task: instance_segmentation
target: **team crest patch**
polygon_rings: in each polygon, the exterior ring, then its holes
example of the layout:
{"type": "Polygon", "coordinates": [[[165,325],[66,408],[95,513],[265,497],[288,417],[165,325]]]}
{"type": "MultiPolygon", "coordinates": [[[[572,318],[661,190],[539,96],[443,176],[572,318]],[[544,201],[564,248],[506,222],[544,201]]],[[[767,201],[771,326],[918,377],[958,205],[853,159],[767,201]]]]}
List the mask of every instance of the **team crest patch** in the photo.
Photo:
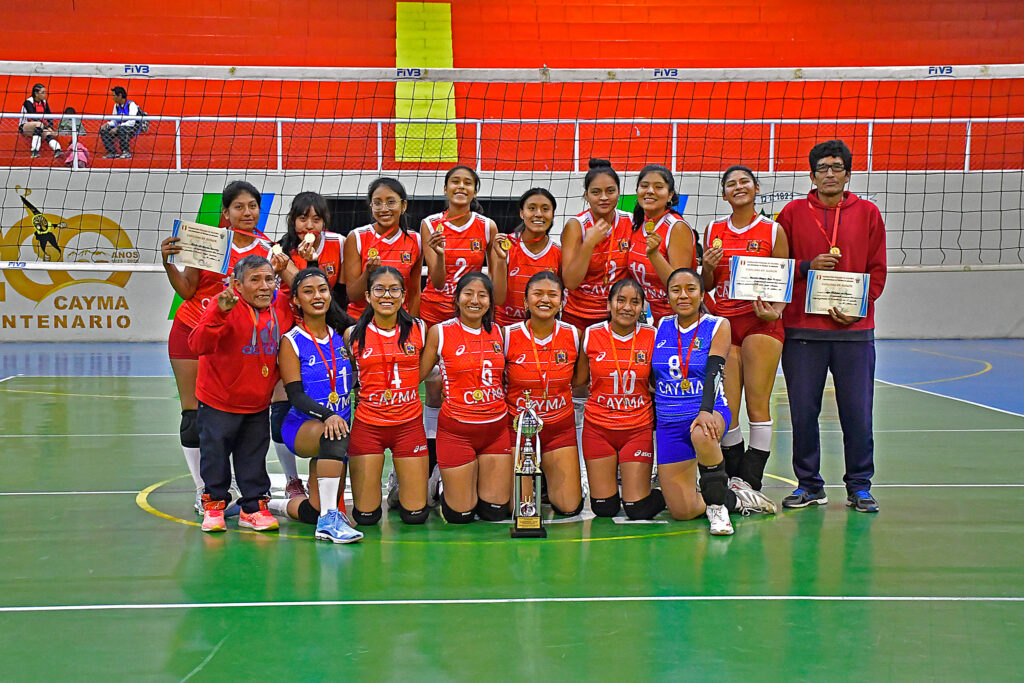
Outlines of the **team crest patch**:
{"type": "Polygon", "coordinates": [[[636,351],[634,355],[634,363],[641,364],[646,363],[646,356],[645,352],[641,351],[636,351]]]}
{"type": "Polygon", "coordinates": [[[404,349],[405,355],[416,355],[416,347],[411,343],[406,343],[404,349]]]}
{"type": "Polygon", "coordinates": [[[401,253],[401,261],[403,264],[407,264],[411,263],[411,253],[406,251],[401,253]]]}
{"type": "Polygon", "coordinates": [[[494,352],[499,354],[503,353],[503,350],[501,344],[497,342],[492,342],[492,348],[494,352]]]}
{"type": "Polygon", "coordinates": [[[621,239],[618,244],[619,252],[625,252],[629,251],[630,247],[629,241],[626,239],[621,239]]]}
{"type": "Polygon", "coordinates": [[[555,358],[555,363],[563,364],[567,363],[567,353],[564,351],[556,351],[555,358]]]}
{"type": "Polygon", "coordinates": [[[702,345],[701,339],[699,337],[694,339],[693,343],[693,347],[696,351],[697,350],[701,349],[702,345]]]}
{"type": "Polygon", "coordinates": [[[480,251],[481,249],[481,244],[480,240],[473,239],[475,240],[471,240],[470,246],[472,251],[480,251]]]}
{"type": "Polygon", "coordinates": [[[332,264],[328,264],[324,266],[324,268],[325,273],[329,276],[333,276],[335,273],[335,268],[332,264]]]}
{"type": "Polygon", "coordinates": [[[747,252],[757,252],[760,247],[760,241],[756,240],[748,241],[747,248],[747,252]]]}

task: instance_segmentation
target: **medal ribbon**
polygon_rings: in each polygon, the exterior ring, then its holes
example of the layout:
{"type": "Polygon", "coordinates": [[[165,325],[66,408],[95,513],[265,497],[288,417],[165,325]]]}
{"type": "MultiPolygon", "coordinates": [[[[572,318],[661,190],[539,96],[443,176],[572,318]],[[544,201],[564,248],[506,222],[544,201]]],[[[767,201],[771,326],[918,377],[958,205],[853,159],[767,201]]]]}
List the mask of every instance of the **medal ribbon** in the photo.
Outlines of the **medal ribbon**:
{"type": "MultiPolygon", "coordinates": [[[[836,243],[838,227],[840,220],[840,214],[842,202],[836,206],[835,217],[833,224],[832,233],[830,238],[823,223],[817,216],[809,199],[807,205],[810,212],[823,236],[829,241],[830,250],[836,247],[836,243]]],[[[826,220],[827,222],[827,208],[825,211],[826,220]]]]}
{"type": "MultiPolygon", "coordinates": [[[[682,372],[681,385],[689,382],[688,377],[688,370],[692,351],[699,332],[699,326],[701,315],[698,313],[697,321],[694,327],[694,332],[689,344],[684,366],[681,368],[682,372]]],[[[677,338],[677,347],[680,360],[682,361],[681,331],[676,320],[677,338]]]]}
{"type": "MultiPolygon", "coordinates": [[[[384,335],[380,335],[382,339],[381,354],[384,360],[385,369],[383,374],[386,376],[385,385],[385,394],[392,395],[391,384],[399,378],[397,367],[397,363],[394,359],[397,357],[398,345],[398,328],[396,323],[396,327],[392,328],[395,332],[394,344],[395,342],[396,355],[388,358],[383,340],[388,338],[384,335]]],[[[377,328],[379,332],[381,328],[377,328]]]]}
{"type": "MultiPolygon", "coordinates": [[[[262,369],[265,377],[269,375],[269,365],[263,358],[263,344],[259,332],[258,315],[253,307],[245,303],[253,322],[253,328],[251,345],[257,348],[260,360],[263,365],[262,369]]],[[[276,341],[275,334],[279,327],[276,311],[272,303],[271,308],[271,321],[270,334],[271,340],[276,341]]]]}
{"type": "Polygon", "coordinates": [[[328,327],[328,342],[331,352],[331,365],[328,366],[325,355],[322,351],[319,343],[303,319],[302,324],[303,328],[310,337],[317,351],[329,373],[330,381],[331,395],[337,395],[337,368],[335,350],[333,344],[333,335],[328,327]]]}
{"type": "MultiPolygon", "coordinates": [[[[620,368],[619,359],[615,345],[615,337],[609,326],[610,339],[610,343],[613,359],[615,363],[616,372],[623,381],[623,387],[625,384],[625,380],[620,368]]],[[[627,359],[627,366],[626,370],[628,371],[632,368],[637,331],[635,327],[630,340],[630,350],[627,359]]]]}
{"type": "MultiPolygon", "coordinates": [[[[548,390],[548,382],[546,370],[542,370],[536,340],[533,333],[532,326],[531,327],[528,320],[526,326],[530,333],[531,346],[539,378],[540,378],[544,385],[544,393],[542,398],[547,398],[548,390]]],[[[556,329],[557,331],[557,322],[554,330],[552,332],[552,342],[556,329]]]]}

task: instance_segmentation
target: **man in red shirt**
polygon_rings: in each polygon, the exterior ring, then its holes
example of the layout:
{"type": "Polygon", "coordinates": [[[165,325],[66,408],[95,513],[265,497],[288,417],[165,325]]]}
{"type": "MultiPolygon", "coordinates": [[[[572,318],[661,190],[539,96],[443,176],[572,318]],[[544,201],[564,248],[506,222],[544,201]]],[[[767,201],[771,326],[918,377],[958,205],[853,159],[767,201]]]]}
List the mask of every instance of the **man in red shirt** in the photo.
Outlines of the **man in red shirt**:
{"type": "Polygon", "coordinates": [[[266,506],[270,483],[265,460],[269,445],[269,409],[272,392],[279,378],[277,359],[279,339],[294,324],[289,297],[275,294],[277,279],[270,262],[262,256],[246,256],[235,265],[231,287],[220,293],[214,305],[209,305],[189,337],[189,344],[199,358],[196,394],[199,401],[200,451],[200,472],[205,485],[203,531],[225,531],[224,510],[230,499],[231,463],[233,458],[236,480],[241,493],[239,526],[261,531],[279,528],[266,506]]]}
{"type": "Polygon", "coordinates": [[[841,140],[833,140],[817,144],[810,152],[810,177],[815,186],[806,199],[793,200],[777,216],[790,244],[791,256],[797,264],[792,300],[784,312],[785,339],[782,357],[793,427],[793,466],[800,486],[782,502],[784,507],[795,508],[828,503],[820,473],[819,417],[827,373],[832,372],[844,441],[846,470],[847,506],[861,512],[878,512],[878,505],[869,490],[874,472],[872,412],[875,362],[873,304],[883,290],[886,277],[886,240],[883,220],[877,206],[845,190],[851,174],[852,154],[841,140]],[[850,317],[833,307],[827,316],[804,313],[808,270],[831,270],[870,274],[866,316],[850,317]]]}

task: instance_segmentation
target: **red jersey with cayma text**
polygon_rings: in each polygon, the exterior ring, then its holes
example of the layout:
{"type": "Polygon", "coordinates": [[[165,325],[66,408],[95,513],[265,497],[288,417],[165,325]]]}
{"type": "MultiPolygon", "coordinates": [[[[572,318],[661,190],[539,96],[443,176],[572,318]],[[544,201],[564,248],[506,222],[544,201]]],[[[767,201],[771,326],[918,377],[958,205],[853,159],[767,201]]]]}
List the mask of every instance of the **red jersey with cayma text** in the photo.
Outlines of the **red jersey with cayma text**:
{"type": "MultiPolygon", "coordinates": [[[[612,230],[606,238],[596,246],[591,256],[586,274],[578,287],[569,291],[565,308],[566,313],[582,319],[599,319],[607,316],[607,299],[610,288],[614,283],[628,274],[628,269],[632,230],[632,218],[629,213],[616,209],[616,218],[612,230]]],[[[595,228],[596,219],[589,209],[575,216],[581,226],[584,240],[587,233],[595,228]]]]}
{"type": "Polygon", "coordinates": [[[222,275],[213,271],[200,270],[200,275],[196,290],[192,297],[183,301],[175,313],[175,318],[190,328],[195,328],[210,302],[214,300],[230,283],[235,264],[244,257],[254,255],[269,258],[270,244],[260,239],[255,239],[251,244],[245,247],[239,247],[231,242],[227,275],[222,275]]]}
{"type": "Polygon", "coordinates": [[[542,339],[533,339],[526,321],[504,328],[506,367],[507,405],[509,414],[516,416],[525,405],[525,391],[530,391],[530,398],[537,406],[537,414],[543,420],[555,420],[573,415],[572,392],[571,383],[579,346],[579,331],[573,326],[557,320],[552,334],[542,339]]]}
{"type": "Polygon", "coordinates": [[[493,324],[490,331],[466,327],[459,319],[451,319],[438,325],[438,350],[445,395],[441,413],[461,422],[472,423],[486,423],[505,418],[506,413],[505,394],[503,387],[503,375],[505,364],[503,341],[499,327],[493,324]]]}
{"type": "MultiPolygon", "coordinates": [[[[642,228],[632,232],[628,257],[629,273],[643,286],[645,298],[651,309],[655,321],[663,317],[672,313],[667,301],[667,291],[665,283],[661,279],[646,253],[647,238],[646,231],[642,228]]],[[[661,236],[662,241],[658,249],[659,253],[668,261],[668,244],[676,231],[684,232],[684,241],[691,243],[691,262],[680,266],[696,270],[697,266],[695,237],[692,229],[677,214],[667,213],[656,221],[655,231],[661,236]]]]}
{"type": "Polygon", "coordinates": [[[713,291],[705,294],[705,303],[712,314],[729,317],[753,311],[753,302],[744,300],[732,300],[728,296],[732,256],[772,257],[776,237],[779,226],[767,216],[757,215],[751,224],[743,228],[736,228],[732,225],[731,217],[721,218],[711,222],[705,232],[704,241],[706,250],[714,245],[720,239],[723,255],[714,272],[715,284],[713,291]]]}
{"type": "MultiPolygon", "coordinates": [[[[412,270],[422,253],[420,235],[416,231],[404,232],[399,229],[394,229],[394,233],[386,238],[378,234],[372,223],[353,230],[356,249],[359,256],[361,271],[365,271],[367,260],[375,255],[380,257],[382,266],[395,267],[402,275],[406,292],[410,291],[414,277],[412,270]]],[[[366,308],[365,298],[361,298],[349,302],[346,313],[357,319],[366,308]]],[[[416,272],[415,277],[420,277],[420,273],[416,272]]],[[[408,308],[408,300],[403,307],[408,308]]]]}
{"type": "Polygon", "coordinates": [[[425,338],[425,330],[422,321],[417,320],[404,344],[400,346],[398,341],[399,333],[397,326],[390,330],[382,330],[371,322],[366,329],[365,344],[354,349],[359,379],[359,391],[355,418],[367,424],[379,426],[392,426],[405,423],[422,416],[422,405],[419,394],[419,360],[425,338]]]}
{"type": "Polygon", "coordinates": [[[523,242],[522,235],[505,235],[512,243],[508,256],[507,294],[504,304],[495,307],[495,319],[501,326],[510,325],[526,319],[525,290],[527,282],[536,272],[549,271],[559,275],[561,266],[561,248],[549,237],[546,246],[537,254],[532,253],[523,242]]]}
{"type": "Polygon", "coordinates": [[[627,338],[620,337],[612,332],[608,321],[588,327],[584,335],[583,352],[588,358],[590,373],[590,394],[584,408],[584,418],[598,426],[615,430],[633,429],[653,425],[654,414],[648,383],[656,333],[655,328],[645,324],[638,325],[634,333],[627,338]]]}
{"type": "Polygon", "coordinates": [[[444,218],[444,213],[433,214],[425,219],[430,234],[442,229],[445,237],[444,252],[445,280],[443,288],[439,290],[428,280],[422,294],[422,301],[428,308],[441,313],[441,321],[455,316],[453,297],[457,283],[466,272],[483,270],[489,235],[489,219],[473,211],[467,223],[460,227],[455,226],[444,218]]]}

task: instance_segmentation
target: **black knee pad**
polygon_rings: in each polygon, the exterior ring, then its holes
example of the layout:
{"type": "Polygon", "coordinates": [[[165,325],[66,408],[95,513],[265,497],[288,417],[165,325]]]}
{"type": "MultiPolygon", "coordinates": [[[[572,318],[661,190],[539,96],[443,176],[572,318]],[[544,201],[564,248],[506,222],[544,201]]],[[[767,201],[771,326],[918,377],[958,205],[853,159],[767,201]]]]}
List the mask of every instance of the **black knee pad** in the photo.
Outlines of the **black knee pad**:
{"type": "Polygon", "coordinates": [[[745,451],[744,444],[742,441],[740,443],[729,446],[722,446],[723,460],[727,477],[742,476],[742,472],[744,461],[744,455],[745,451]]]}
{"type": "Polygon", "coordinates": [[[440,500],[442,515],[446,521],[453,524],[464,524],[472,522],[474,517],[474,510],[470,510],[465,512],[460,512],[456,511],[448,505],[443,495],[440,500]]]}
{"type": "Polygon", "coordinates": [[[723,462],[713,466],[698,465],[700,476],[700,489],[706,505],[725,505],[729,491],[728,484],[729,478],[723,462]]]}
{"type": "Polygon", "coordinates": [[[591,508],[594,514],[599,517],[614,517],[620,511],[620,495],[617,493],[610,497],[601,499],[591,496],[591,508]]]}
{"type": "Polygon", "coordinates": [[[762,490],[764,471],[768,460],[770,456],[770,452],[750,447],[746,452],[741,470],[740,475],[754,490],[762,490]]]}
{"type": "Polygon", "coordinates": [[[417,525],[425,523],[429,515],[429,508],[425,507],[418,510],[412,511],[405,509],[399,502],[399,510],[402,521],[406,524],[417,525]]]}
{"type": "Polygon", "coordinates": [[[647,520],[652,519],[658,514],[665,509],[666,505],[662,490],[654,488],[648,496],[638,501],[632,502],[624,502],[624,507],[627,517],[632,520],[647,520]]]}
{"type": "Polygon", "coordinates": [[[181,413],[181,418],[179,430],[181,446],[189,448],[200,448],[198,417],[198,410],[183,410],[181,413]]]}
{"type": "Polygon", "coordinates": [[[565,512],[561,510],[556,506],[552,502],[551,505],[552,509],[556,515],[567,517],[575,516],[579,514],[583,508],[584,504],[582,496],[578,505],[574,510],[569,512],[565,512]]]}
{"type": "Polygon", "coordinates": [[[382,514],[382,509],[379,505],[377,509],[371,512],[363,512],[353,507],[351,515],[357,525],[365,526],[377,524],[380,519],[382,514]]]}
{"type": "Polygon", "coordinates": [[[492,522],[498,522],[508,519],[510,512],[508,502],[501,504],[497,504],[479,499],[475,509],[477,516],[482,520],[492,522]]]}
{"type": "Polygon", "coordinates": [[[43,131],[41,126],[36,128],[35,128],[33,132],[33,137],[42,137],[43,131]]]}
{"type": "Polygon", "coordinates": [[[347,450],[348,448],[348,438],[344,437],[340,439],[329,439],[325,435],[321,435],[319,443],[319,450],[318,459],[339,461],[347,464],[348,458],[347,450]]]}
{"type": "Polygon", "coordinates": [[[283,423],[291,405],[289,401],[279,401],[271,403],[270,409],[270,419],[272,440],[277,443],[283,443],[282,430],[283,423]]]}
{"type": "Polygon", "coordinates": [[[314,506],[312,506],[308,499],[307,499],[300,502],[297,513],[299,521],[308,524],[317,524],[320,513],[314,506]]]}

